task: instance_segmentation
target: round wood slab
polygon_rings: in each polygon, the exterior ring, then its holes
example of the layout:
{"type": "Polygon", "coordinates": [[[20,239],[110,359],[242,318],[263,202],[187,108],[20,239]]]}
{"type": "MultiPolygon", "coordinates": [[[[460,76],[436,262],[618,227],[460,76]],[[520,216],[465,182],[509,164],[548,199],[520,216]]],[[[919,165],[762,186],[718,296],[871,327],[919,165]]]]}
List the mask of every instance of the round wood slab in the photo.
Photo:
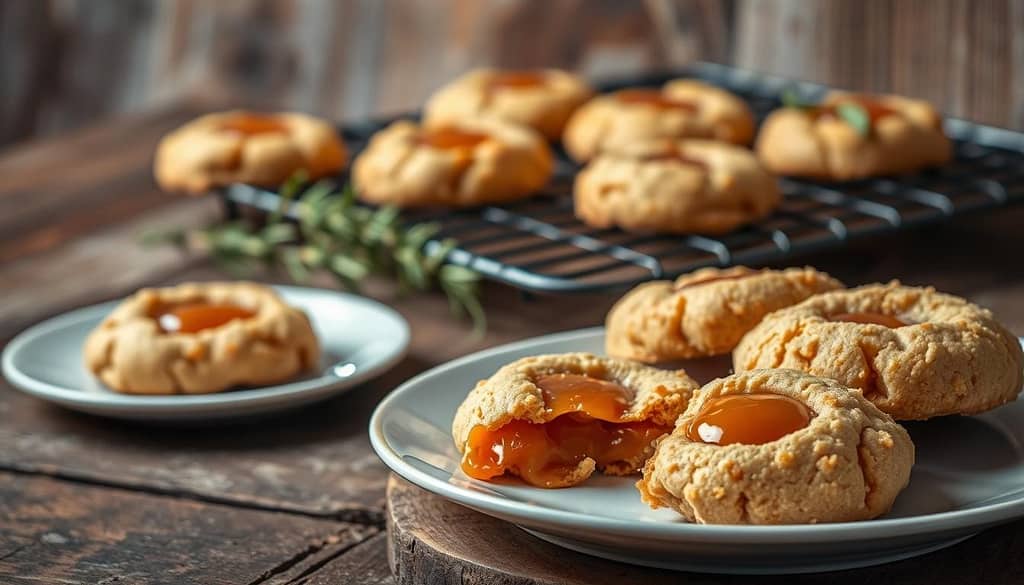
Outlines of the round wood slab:
{"type": "MultiPolygon", "coordinates": [[[[645,568],[609,561],[560,548],[532,536],[515,526],[450,502],[392,475],[388,481],[387,502],[388,558],[398,585],[442,584],[549,585],[563,584],[620,585],[635,583],[654,585],[685,582],[689,585],[754,583],[796,585],[819,582],[821,574],[763,577],[693,574],[645,568]]],[[[891,584],[974,582],[981,575],[990,575],[997,583],[1009,583],[1020,577],[1024,564],[1011,552],[1021,546],[1023,521],[989,530],[954,547],[905,561],[862,569],[827,573],[831,585],[861,585],[865,582],[891,584]]]]}

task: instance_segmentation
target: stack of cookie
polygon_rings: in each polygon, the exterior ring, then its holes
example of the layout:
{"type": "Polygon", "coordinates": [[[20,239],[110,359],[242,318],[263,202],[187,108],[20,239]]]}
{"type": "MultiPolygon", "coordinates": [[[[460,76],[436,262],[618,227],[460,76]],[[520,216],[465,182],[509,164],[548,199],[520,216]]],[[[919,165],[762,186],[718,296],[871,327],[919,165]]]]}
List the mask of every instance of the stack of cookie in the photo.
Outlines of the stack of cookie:
{"type": "MultiPolygon", "coordinates": [[[[629,88],[598,96],[581,76],[554,69],[520,71],[481,69],[466,74],[437,91],[426,103],[422,123],[400,120],[377,133],[352,165],[351,178],[360,197],[367,202],[405,207],[470,207],[531,197],[549,182],[555,165],[549,142],[561,142],[566,152],[583,167],[574,178],[575,215],[589,226],[652,233],[726,233],[768,216],[782,201],[775,174],[841,180],[913,171],[949,160],[951,149],[935,110],[926,103],[896,96],[872,96],[835,92],[819,105],[783,108],[771,114],[760,129],[755,152],[748,148],[755,135],[755,119],[744,100],[720,88],[692,79],[675,79],[658,88],[629,88]]],[[[158,150],[154,173],[163,188],[196,194],[236,182],[276,187],[300,169],[313,179],[339,173],[347,163],[347,152],[330,123],[303,114],[236,112],[207,115],[166,136],[158,150]]]]}
{"type": "Polygon", "coordinates": [[[596,471],[620,475],[643,472],[637,486],[641,498],[653,507],[670,507],[688,520],[705,523],[776,524],[867,520],[887,512],[909,480],[915,445],[898,421],[981,413],[1016,399],[1024,383],[1024,357],[1020,344],[988,311],[955,296],[893,282],[847,289],[838,281],[814,269],[761,270],[704,268],[671,282],[647,282],[625,295],[612,309],[606,321],[606,358],[585,354],[539,356],[513,362],[474,388],[456,413],[452,431],[467,475],[481,480],[511,474],[541,488],[578,485],[596,471]],[[700,387],[685,371],[651,367],[731,353],[735,373],[700,387]]]}

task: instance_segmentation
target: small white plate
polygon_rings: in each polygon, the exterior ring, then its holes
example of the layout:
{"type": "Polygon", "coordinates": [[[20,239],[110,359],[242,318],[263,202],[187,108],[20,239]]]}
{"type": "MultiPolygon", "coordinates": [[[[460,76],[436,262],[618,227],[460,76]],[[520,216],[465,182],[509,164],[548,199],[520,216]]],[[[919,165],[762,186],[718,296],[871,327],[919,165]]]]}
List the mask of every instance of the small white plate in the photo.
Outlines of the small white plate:
{"type": "MultiPolygon", "coordinates": [[[[880,519],[861,522],[809,525],[759,526],[704,525],[685,523],[672,510],[652,510],[640,501],[634,479],[596,475],[579,487],[557,490],[535,488],[511,479],[490,483],[470,479],[459,470],[460,459],[449,433],[454,411],[472,386],[512,360],[536,354],[584,351],[603,354],[603,329],[595,328],[542,337],[487,350],[454,361],[415,377],[387,396],[376,409],[370,424],[371,443],[384,462],[402,477],[445,498],[518,525],[540,538],[581,552],[630,563],[681,570],[740,574],[817,572],[873,565],[919,555],[956,543],[992,525],[1024,516],[1024,401],[1020,400],[977,417],[947,417],[906,425],[916,444],[917,458],[909,487],[901,493],[891,513],[880,519]]],[[[705,360],[680,363],[701,383],[727,373],[729,360],[705,360]]]]}
{"type": "Polygon", "coordinates": [[[7,345],[2,356],[3,374],[11,384],[27,393],[74,410],[115,418],[152,421],[196,421],[258,415],[294,408],[341,393],[381,374],[402,359],[408,346],[410,334],[408,324],[397,312],[379,303],[362,297],[329,290],[283,286],[277,286],[277,290],[287,302],[304,310],[310,318],[323,350],[320,367],[307,376],[285,384],[202,395],[131,395],[112,392],[90,374],[83,365],[81,350],[86,337],[118,303],[113,302],[82,308],[42,322],[22,332],[7,345]],[[339,364],[336,374],[326,373],[333,364],[339,364]]]}

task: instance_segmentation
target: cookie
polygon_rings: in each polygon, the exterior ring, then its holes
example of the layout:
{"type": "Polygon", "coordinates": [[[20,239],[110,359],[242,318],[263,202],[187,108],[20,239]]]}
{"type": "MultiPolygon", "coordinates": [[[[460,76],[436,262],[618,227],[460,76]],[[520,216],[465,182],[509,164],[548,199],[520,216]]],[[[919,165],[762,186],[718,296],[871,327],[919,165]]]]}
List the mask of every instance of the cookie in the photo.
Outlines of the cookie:
{"type": "Polygon", "coordinates": [[[818,295],[794,306],[770,314],[741,340],[733,355],[736,372],[767,367],[793,368],[838,380],[842,384],[860,390],[868,400],[898,420],[921,419],[950,414],[973,414],[992,409],[1015,399],[1024,384],[1024,359],[1019,341],[995,320],[991,312],[953,295],[939,293],[931,288],[902,286],[896,281],[818,295]]]}
{"type": "Polygon", "coordinates": [[[867,400],[837,382],[792,370],[754,370],[712,381],[695,395],[673,432],[659,442],[637,485],[643,501],[655,508],[670,507],[690,521],[706,524],[795,524],[852,521],[874,518],[890,510],[898,493],[907,485],[914,460],[914,447],[907,432],[867,400]]]}
{"type": "Polygon", "coordinates": [[[639,285],[620,299],[608,314],[606,321],[606,350],[610,356],[651,363],[723,354],[732,350],[744,335],[758,324],[764,316],[778,309],[795,304],[815,294],[842,288],[842,283],[810,267],[779,270],[754,270],[744,267],[735,267],[727,269],[705,268],[680,277],[675,281],[655,281],[639,285]]]}
{"type": "Polygon", "coordinates": [[[585,224],[602,228],[616,226],[625,230],[641,232],[722,234],[767,216],[780,204],[781,194],[775,177],[764,170],[750,150],[720,142],[697,140],[679,141],[645,141],[615,148],[596,157],[575,177],[574,190],[575,213],[585,224]]]}
{"type": "Polygon", "coordinates": [[[558,140],[568,119],[575,110],[592,96],[593,91],[584,79],[576,75],[556,69],[546,69],[522,71],[491,69],[478,69],[465,74],[439,90],[428,101],[423,112],[426,126],[445,126],[475,117],[494,117],[510,123],[531,127],[549,140],[558,140]]]}
{"type": "Polygon", "coordinates": [[[546,184],[553,171],[553,158],[547,143],[533,130],[492,119],[464,120],[448,126],[425,129],[410,121],[396,122],[374,135],[368,146],[353,164],[353,181],[359,197],[367,202],[405,207],[465,207],[508,201],[528,197],[546,184]]]}
{"type": "Polygon", "coordinates": [[[311,180],[335,174],[346,165],[347,153],[333,126],[329,122],[301,113],[259,113],[237,110],[205,115],[184,125],[163,138],[157,148],[154,167],[156,181],[162,189],[196,195],[234,183],[274,186],[280,185],[298,171],[304,170],[311,180]]]}
{"type": "Polygon", "coordinates": [[[944,164],[950,159],[952,152],[950,140],[943,133],[941,116],[925,101],[890,95],[871,96],[833,91],[820,106],[807,108],[784,107],[771,113],[761,126],[755,149],[764,166],[771,171],[783,175],[838,181],[913,172],[926,167],[944,164]],[[859,129],[839,114],[839,109],[853,104],[868,127],[859,129]]]}
{"type": "Polygon", "coordinates": [[[142,289],[118,305],[87,338],[83,349],[85,366],[108,387],[119,392],[137,394],[194,394],[218,392],[240,386],[255,386],[279,383],[316,366],[319,360],[319,345],[308,319],[302,311],[288,305],[269,287],[247,282],[213,282],[154,289],[142,289]]]}
{"type": "Polygon", "coordinates": [[[607,474],[626,475],[638,472],[645,459],[651,454],[653,441],[670,430],[698,385],[681,370],[668,371],[584,353],[571,353],[523,358],[507,365],[472,389],[455,414],[451,433],[462,456],[462,470],[472,478],[487,480],[504,475],[518,476],[530,484],[547,488],[568,487],[584,481],[597,469],[607,474]]]}
{"type": "Polygon", "coordinates": [[[563,143],[568,153],[577,161],[587,161],[604,151],[623,147],[635,142],[657,139],[705,138],[741,145],[749,145],[754,133],[754,118],[748,106],[738,97],[722,89],[696,80],[681,79],[667,82],[661,89],[627,89],[594,98],[578,109],[569,120],[563,136],[563,143]]]}

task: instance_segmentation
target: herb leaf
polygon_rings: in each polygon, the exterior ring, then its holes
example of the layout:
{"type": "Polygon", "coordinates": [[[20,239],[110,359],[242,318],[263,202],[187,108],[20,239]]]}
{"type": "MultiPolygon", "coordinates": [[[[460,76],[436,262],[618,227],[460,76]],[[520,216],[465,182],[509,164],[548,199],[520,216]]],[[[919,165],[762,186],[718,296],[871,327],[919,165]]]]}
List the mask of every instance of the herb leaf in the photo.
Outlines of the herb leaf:
{"type": "Polygon", "coordinates": [[[345,288],[356,290],[370,273],[381,274],[396,279],[403,292],[440,289],[447,297],[454,314],[470,316],[476,335],[484,331],[486,320],[480,299],[479,274],[463,267],[443,263],[456,244],[451,238],[429,246],[427,242],[439,232],[439,226],[433,223],[403,225],[397,207],[383,207],[375,210],[357,204],[354,190],[348,184],[340,193],[329,181],[314,184],[299,198],[304,175],[295,175],[281,189],[281,204],[267,218],[263,227],[244,221],[222,222],[195,230],[182,228],[144,234],[146,244],[173,244],[183,248],[195,248],[208,254],[215,263],[232,274],[242,276],[264,266],[282,266],[295,282],[304,282],[316,271],[330,272],[345,288]]]}
{"type": "Polygon", "coordinates": [[[848,124],[861,136],[869,136],[871,128],[870,118],[865,108],[859,104],[854,102],[844,102],[835,106],[835,110],[838,117],[848,124]]]}

